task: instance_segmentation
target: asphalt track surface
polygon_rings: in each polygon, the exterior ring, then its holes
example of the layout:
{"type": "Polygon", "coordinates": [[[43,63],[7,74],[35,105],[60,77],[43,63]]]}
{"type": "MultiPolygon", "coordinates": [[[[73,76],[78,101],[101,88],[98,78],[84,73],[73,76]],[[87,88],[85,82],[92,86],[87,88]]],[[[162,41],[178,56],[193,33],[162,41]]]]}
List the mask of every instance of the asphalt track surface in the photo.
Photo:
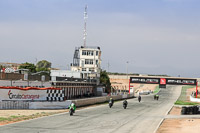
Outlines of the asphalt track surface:
{"type": "Polygon", "coordinates": [[[181,86],[169,86],[165,89],[161,89],[159,93],[160,97],[158,101],[153,99],[153,95],[146,96],[142,96],[142,100],[139,104],[137,98],[131,99],[128,100],[128,109],[123,109],[122,105],[122,101],[115,102],[113,107],[111,108],[108,107],[108,104],[99,105],[95,107],[91,107],[79,110],[77,110],[74,116],[69,116],[69,113],[65,113],[52,116],[35,119],[7,125],[3,126],[0,126],[0,133],[154,133],[163,119],[174,103],[179,96],[181,91],[181,86]]]}

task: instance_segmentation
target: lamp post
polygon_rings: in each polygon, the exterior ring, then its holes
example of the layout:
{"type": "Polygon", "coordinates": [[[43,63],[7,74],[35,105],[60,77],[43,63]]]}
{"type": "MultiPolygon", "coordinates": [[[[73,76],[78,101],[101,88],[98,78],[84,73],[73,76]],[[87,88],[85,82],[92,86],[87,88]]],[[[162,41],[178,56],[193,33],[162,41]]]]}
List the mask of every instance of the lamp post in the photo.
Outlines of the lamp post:
{"type": "Polygon", "coordinates": [[[198,92],[197,94],[198,88],[198,80],[196,80],[196,99],[198,94],[198,92]]]}
{"type": "Polygon", "coordinates": [[[127,86],[129,82],[128,81],[128,65],[129,61],[126,62],[127,66],[126,64],[127,76],[127,86]]]}

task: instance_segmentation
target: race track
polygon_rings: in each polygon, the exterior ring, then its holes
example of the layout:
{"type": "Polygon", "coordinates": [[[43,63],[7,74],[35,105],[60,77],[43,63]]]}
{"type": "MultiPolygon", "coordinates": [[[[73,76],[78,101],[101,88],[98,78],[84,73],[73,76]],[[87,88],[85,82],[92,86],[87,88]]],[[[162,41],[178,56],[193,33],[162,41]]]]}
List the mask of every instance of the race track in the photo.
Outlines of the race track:
{"type": "Polygon", "coordinates": [[[99,105],[97,106],[79,110],[76,112],[74,116],[71,116],[67,113],[46,117],[27,121],[17,123],[3,126],[0,126],[0,132],[3,133],[154,133],[158,126],[161,121],[169,110],[180,94],[181,90],[181,86],[169,86],[165,89],[162,89],[159,93],[160,97],[158,101],[153,99],[153,95],[146,96],[142,96],[142,101],[139,103],[136,98],[128,100],[128,109],[123,109],[122,105],[122,101],[114,103],[114,106],[110,109],[107,104],[99,105]]]}

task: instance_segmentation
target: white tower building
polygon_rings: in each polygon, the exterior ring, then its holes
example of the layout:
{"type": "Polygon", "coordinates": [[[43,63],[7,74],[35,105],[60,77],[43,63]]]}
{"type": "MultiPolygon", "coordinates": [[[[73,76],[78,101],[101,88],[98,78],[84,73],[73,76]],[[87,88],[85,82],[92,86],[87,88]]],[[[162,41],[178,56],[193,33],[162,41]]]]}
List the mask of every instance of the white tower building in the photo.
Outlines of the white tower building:
{"type": "Polygon", "coordinates": [[[97,80],[100,76],[101,54],[101,52],[100,47],[95,46],[91,47],[86,46],[86,36],[87,38],[86,24],[88,16],[87,11],[87,5],[85,6],[84,17],[84,26],[83,39],[84,41],[83,46],[76,48],[74,54],[73,63],[71,65],[71,71],[74,71],[81,72],[81,77],[84,78],[97,78],[97,80]]]}
{"type": "Polygon", "coordinates": [[[100,47],[78,47],[80,48],[76,48],[74,54],[73,63],[71,65],[71,70],[74,71],[78,71],[82,73],[82,78],[98,78],[100,77],[101,61],[101,52],[100,47]]]}

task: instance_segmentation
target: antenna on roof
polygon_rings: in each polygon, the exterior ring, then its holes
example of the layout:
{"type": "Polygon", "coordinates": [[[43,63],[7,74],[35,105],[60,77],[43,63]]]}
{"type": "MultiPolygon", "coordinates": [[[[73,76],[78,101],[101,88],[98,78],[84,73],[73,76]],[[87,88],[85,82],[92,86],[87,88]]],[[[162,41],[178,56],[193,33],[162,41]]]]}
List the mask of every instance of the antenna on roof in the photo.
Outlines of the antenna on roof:
{"type": "Polygon", "coordinates": [[[86,24],[88,16],[87,13],[87,7],[89,6],[85,5],[84,18],[84,38],[83,36],[84,43],[84,47],[86,47],[86,39],[87,35],[86,28],[86,24]]]}

